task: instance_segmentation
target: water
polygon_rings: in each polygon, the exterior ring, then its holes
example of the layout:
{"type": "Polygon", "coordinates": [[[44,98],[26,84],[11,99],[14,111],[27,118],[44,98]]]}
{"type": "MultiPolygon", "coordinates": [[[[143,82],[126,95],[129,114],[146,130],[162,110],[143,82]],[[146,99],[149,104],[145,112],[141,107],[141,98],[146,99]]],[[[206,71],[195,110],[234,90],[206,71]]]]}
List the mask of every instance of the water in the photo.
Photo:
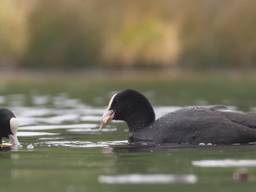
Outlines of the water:
{"type": "MultiPolygon", "coordinates": [[[[85,103],[78,99],[61,94],[53,96],[47,95],[9,95],[0,97],[0,103],[14,111],[20,123],[20,128],[18,134],[19,139],[23,146],[18,150],[0,152],[0,191],[62,191],[66,192],[89,191],[194,191],[212,191],[223,190],[227,191],[254,190],[256,179],[256,146],[252,145],[216,146],[204,144],[196,147],[175,145],[158,148],[143,147],[139,148],[129,146],[127,142],[127,126],[121,122],[113,122],[101,131],[98,126],[100,118],[105,109],[104,105],[96,107],[85,103]],[[232,178],[239,168],[248,168],[248,180],[241,182],[232,178]]],[[[179,106],[155,106],[157,117],[180,108],[179,106]]],[[[236,108],[230,107],[231,111],[236,108]]]]}

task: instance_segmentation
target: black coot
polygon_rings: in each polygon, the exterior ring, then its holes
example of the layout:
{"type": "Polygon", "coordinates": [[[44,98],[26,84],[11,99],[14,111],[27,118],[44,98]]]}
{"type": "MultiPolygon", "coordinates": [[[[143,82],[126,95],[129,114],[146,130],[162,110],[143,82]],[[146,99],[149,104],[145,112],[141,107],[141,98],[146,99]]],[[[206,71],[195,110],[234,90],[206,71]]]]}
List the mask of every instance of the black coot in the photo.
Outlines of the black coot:
{"type": "Polygon", "coordinates": [[[100,127],[102,128],[112,120],[123,120],[128,124],[129,130],[129,143],[137,143],[144,142],[142,143],[161,144],[166,143],[195,144],[203,143],[222,144],[245,143],[256,141],[256,113],[249,113],[221,111],[215,107],[210,108],[202,107],[187,107],[165,115],[156,120],[154,111],[150,103],[147,98],[137,91],[128,89],[120,92],[112,96],[107,109],[102,118],[100,127]]]}
{"type": "Polygon", "coordinates": [[[17,136],[18,123],[14,114],[10,110],[2,108],[0,108],[0,143],[2,147],[2,138],[9,138],[10,142],[12,146],[18,146],[19,144],[19,142],[17,136]]]}

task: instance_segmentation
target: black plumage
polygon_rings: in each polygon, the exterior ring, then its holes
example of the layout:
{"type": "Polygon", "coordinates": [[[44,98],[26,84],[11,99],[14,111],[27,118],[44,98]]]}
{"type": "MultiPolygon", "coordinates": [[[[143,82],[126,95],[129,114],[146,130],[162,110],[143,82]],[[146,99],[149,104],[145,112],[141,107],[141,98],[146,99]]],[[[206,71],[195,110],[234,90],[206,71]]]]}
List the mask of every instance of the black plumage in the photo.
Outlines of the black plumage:
{"type": "Polygon", "coordinates": [[[13,134],[11,130],[10,124],[10,120],[13,118],[15,118],[15,116],[9,109],[1,108],[0,109],[0,145],[2,142],[2,138],[9,138],[10,135],[14,135],[13,134]]]}
{"type": "MultiPolygon", "coordinates": [[[[256,141],[256,113],[250,113],[221,111],[218,107],[187,107],[165,115],[156,120],[154,111],[150,103],[145,96],[134,90],[125,90],[118,93],[112,98],[108,108],[108,112],[104,116],[111,114],[111,119],[124,121],[128,124],[129,130],[129,143],[150,143],[154,144],[171,143],[181,143],[196,144],[203,143],[222,144],[247,143],[256,141]]],[[[105,116],[102,121],[106,120],[105,116]]]]}

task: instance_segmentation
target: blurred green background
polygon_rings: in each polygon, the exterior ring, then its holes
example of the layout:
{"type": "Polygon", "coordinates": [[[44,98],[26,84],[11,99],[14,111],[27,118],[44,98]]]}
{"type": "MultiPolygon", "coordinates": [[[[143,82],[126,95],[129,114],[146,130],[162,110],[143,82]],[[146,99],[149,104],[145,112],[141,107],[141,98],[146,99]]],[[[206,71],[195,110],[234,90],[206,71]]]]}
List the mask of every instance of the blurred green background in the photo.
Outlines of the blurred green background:
{"type": "Polygon", "coordinates": [[[250,0],[195,0],[191,1],[183,0],[142,0],[138,1],[134,0],[39,0],[1,0],[0,5],[0,67],[10,69],[78,69],[121,68],[125,69],[148,68],[191,69],[205,69],[242,68],[250,69],[256,67],[256,27],[255,22],[256,14],[255,9],[256,1],[250,0]]]}

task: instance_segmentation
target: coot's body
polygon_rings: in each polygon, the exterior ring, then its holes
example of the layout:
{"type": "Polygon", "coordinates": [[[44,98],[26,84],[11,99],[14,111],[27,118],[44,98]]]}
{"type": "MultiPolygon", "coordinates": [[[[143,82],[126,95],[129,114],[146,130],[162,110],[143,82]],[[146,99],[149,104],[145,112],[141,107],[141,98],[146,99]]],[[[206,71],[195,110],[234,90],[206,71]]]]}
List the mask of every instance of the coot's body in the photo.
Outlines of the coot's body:
{"type": "Polygon", "coordinates": [[[203,143],[222,144],[245,143],[256,141],[256,113],[229,112],[225,111],[221,111],[215,107],[210,108],[196,107],[189,107],[181,109],[163,116],[156,120],[154,111],[149,101],[143,95],[136,91],[132,90],[124,90],[114,95],[111,99],[106,113],[103,115],[101,127],[103,127],[113,119],[116,120],[123,120],[128,124],[129,130],[129,143],[149,143],[153,144],[172,143],[179,143],[196,144],[203,143]]]}
{"type": "Polygon", "coordinates": [[[155,122],[148,126],[131,134],[131,138],[130,139],[136,142],[141,141],[141,142],[166,143],[183,143],[196,144],[203,143],[222,144],[245,143],[256,141],[256,114],[251,114],[231,112],[222,112],[214,109],[200,108],[186,108],[170,113],[156,120],[155,122]]]}

